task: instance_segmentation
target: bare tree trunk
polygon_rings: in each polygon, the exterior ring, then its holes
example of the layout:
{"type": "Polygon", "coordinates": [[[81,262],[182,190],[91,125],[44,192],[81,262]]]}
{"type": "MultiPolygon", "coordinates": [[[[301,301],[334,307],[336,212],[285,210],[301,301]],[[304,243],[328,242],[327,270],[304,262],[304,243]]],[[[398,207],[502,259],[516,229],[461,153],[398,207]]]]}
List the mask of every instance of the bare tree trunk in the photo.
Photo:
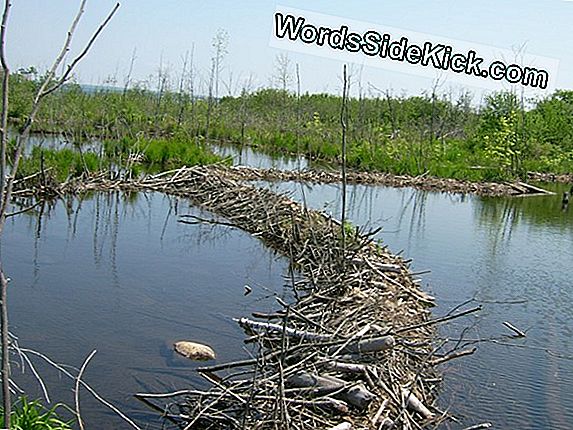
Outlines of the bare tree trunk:
{"type": "MultiPolygon", "coordinates": [[[[346,181],[347,183],[346,174],[346,138],[348,115],[347,104],[348,90],[347,67],[345,63],[343,70],[343,94],[340,118],[342,130],[342,210],[341,218],[342,228],[342,248],[344,253],[346,249],[346,234],[345,230],[346,212],[346,181]]],[[[345,260],[343,259],[343,265],[345,260]]]]}
{"type": "Polygon", "coordinates": [[[301,168],[300,139],[300,130],[301,108],[301,85],[300,78],[299,65],[297,62],[296,67],[297,93],[297,99],[296,122],[296,148],[298,164],[298,169],[300,173],[301,168]]]}
{"type": "Polygon", "coordinates": [[[159,136],[159,125],[160,117],[162,113],[162,103],[164,94],[166,89],[168,78],[167,72],[163,71],[163,62],[161,59],[158,73],[157,92],[157,101],[155,115],[155,119],[154,132],[155,136],[159,136]]]}
{"type": "Polygon", "coordinates": [[[2,20],[0,35],[0,60],[3,74],[2,79],[2,92],[3,90],[1,119],[0,142],[1,147],[0,152],[0,203],[3,199],[5,183],[6,169],[6,154],[8,142],[8,107],[9,85],[9,78],[10,72],[5,55],[5,40],[6,28],[11,4],[10,0],[6,0],[2,20]]]}
{"type": "MultiPolygon", "coordinates": [[[[208,119],[207,130],[209,129],[213,107],[217,107],[219,102],[219,83],[223,60],[227,53],[228,35],[223,29],[219,29],[214,37],[212,46],[215,50],[215,54],[212,60],[212,68],[210,88],[210,103],[208,106],[208,119]],[[214,98],[213,95],[213,90],[214,92],[214,98]]],[[[215,109],[215,120],[218,120],[219,109],[215,109]]],[[[206,138],[208,138],[208,130],[206,133],[206,138]]]]}
{"type": "Polygon", "coordinates": [[[179,108],[177,124],[179,128],[182,123],[185,110],[187,104],[184,89],[186,77],[187,66],[189,58],[189,52],[187,51],[184,58],[182,71],[179,86],[178,100],[179,108]]]}
{"type": "Polygon", "coordinates": [[[4,422],[4,427],[8,429],[10,428],[11,404],[9,381],[10,376],[9,353],[8,317],[7,300],[7,293],[8,281],[4,273],[3,268],[0,262],[0,289],[1,311],[0,319],[1,321],[1,331],[0,335],[2,339],[2,343],[1,347],[2,353],[2,388],[3,400],[4,422]]]}
{"type": "Polygon", "coordinates": [[[126,77],[123,90],[122,96],[125,98],[127,92],[129,88],[129,86],[131,82],[131,78],[133,70],[133,68],[136,58],[136,48],[134,48],[131,59],[127,77],[126,77]]]}
{"type": "Polygon", "coordinates": [[[211,117],[213,101],[213,88],[215,76],[215,61],[212,61],[212,65],[211,72],[209,80],[208,88],[208,92],[207,111],[206,118],[205,137],[205,141],[208,141],[209,137],[209,132],[211,117]]]}
{"type": "MultiPolygon", "coordinates": [[[[7,213],[11,200],[12,191],[22,153],[29,136],[32,124],[38,112],[42,100],[48,95],[62,87],[68,80],[74,68],[87,53],[101,32],[111,19],[120,6],[118,2],[105,20],[100,25],[78,56],[66,67],[61,77],[54,82],[54,77],[59,66],[63,64],[64,58],[69,51],[72,39],[80,19],[84,12],[86,0],[82,0],[81,4],[68,32],[62,48],[42,82],[34,97],[31,111],[24,125],[17,138],[16,151],[12,163],[11,173],[6,181],[7,118],[8,104],[8,88],[9,70],[5,57],[5,34],[9,11],[11,4],[10,0],[6,0],[5,5],[0,36],[0,58],[3,72],[2,125],[0,132],[1,158],[0,162],[1,166],[0,217],[0,244],[7,213]]],[[[0,318],[1,328],[0,332],[2,355],[2,383],[4,415],[4,427],[10,428],[11,407],[9,385],[10,378],[9,355],[7,291],[8,283],[0,260],[0,293],[1,307],[0,318]]]]}
{"type": "MultiPolygon", "coordinates": [[[[2,20],[0,35],[0,60],[3,74],[2,85],[3,94],[2,103],[0,141],[1,148],[0,153],[0,203],[4,198],[4,194],[6,170],[6,154],[8,142],[8,110],[9,78],[10,72],[5,55],[5,42],[6,28],[11,4],[10,0],[6,0],[2,20]]],[[[4,274],[2,265],[0,260],[0,298],[1,306],[0,321],[1,351],[2,355],[1,362],[1,370],[4,422],[4,427],[9,429],[11,424],[11,402],[9,382],[10,375],[9,356],[8,345],[9,347],[8,326],[7,295],[7,280],[4,274]]],[[[0,216],[3,217],[5,213],[1,213],[0,216]]],[[[0,247],[1,245],[1,235],[0,237],[0,247]]]]}
{"type": "Polygon", "coordinates": [[[190,96],[191,109],[190,114],[190,134],[196,137],[198,133],[199,128],[195,123],[195,109],[196,105],[195,94],[195,80],[194,57],[194,43],[191,49],[191,53],[189,73],[187,88],[187,90],[190,96]],[[195,130],[192,128],[195,127],[195,130]]]}

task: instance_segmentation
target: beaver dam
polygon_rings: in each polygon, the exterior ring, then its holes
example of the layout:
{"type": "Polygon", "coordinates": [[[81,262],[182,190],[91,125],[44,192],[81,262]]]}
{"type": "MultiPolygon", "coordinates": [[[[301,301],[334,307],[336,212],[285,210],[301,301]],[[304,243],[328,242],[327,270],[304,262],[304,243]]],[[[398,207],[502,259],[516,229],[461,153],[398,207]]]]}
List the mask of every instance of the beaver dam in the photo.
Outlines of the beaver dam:
{"type": "Polygon", "coordinates": [[[50,187],[41,175],[27,179],[28,186],[20,185],[19,196],[25,196],[33,189],[48,194],[80,193],[109,190],[132,191],[156,191],[185,197],[220,217],[214,220],[182,215],[181,223],[216,223],[240,228],[259,238],[268,246],[287,257],[291,261],[292,285],[297,298],[293,304],[278,300],[275,312],[246,315],[236,320],[244,329],[254,352],[251,359],[202,367],[197,370],[211,387],[200,389],[182,387],[179,391],[167,393],[138,393],[137,397],[163,414],[169,420],[181,428],[273,429],[278,428],[358,429],[363,428],[431,428],[451,418],[435,406],[441,379],[434,367],[451,359],[474,353],[474,349],[460,350],[436,343],[435,331],[438,324],[478,311],[478,307],[436,318],[431,317],[430,309],[435,301],[420,289],[419,283],[409,269],[409,262],[391,253],[372,239],[375,232],[344,225],[320,211],[310,210],[288,198],[238,180],[226,170],[195,166],[133,180],[110,177],[110,173],[87,177],[50,187]]]}

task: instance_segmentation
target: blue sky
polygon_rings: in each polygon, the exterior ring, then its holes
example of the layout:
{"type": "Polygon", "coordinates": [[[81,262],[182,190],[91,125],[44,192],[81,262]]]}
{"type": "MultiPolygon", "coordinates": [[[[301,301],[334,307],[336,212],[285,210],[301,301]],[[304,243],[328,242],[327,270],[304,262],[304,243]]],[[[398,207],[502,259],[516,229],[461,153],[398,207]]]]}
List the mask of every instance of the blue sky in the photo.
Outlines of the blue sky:
{"type": "MultiPolygon", "coordinates": [[[[183,55],[194,46],[195,65],[200,75],[206,78],[212,53],[211,40],[219,28],[225,29],[229,35],[229,52],[224,61],[222,80],[228,82],[231,73],[236,84],[252,74],[257,85],[268,85],[274,72],[276,55],[282,51],[269,46],[273,16],[277,2],[260,0],[242,1],[212,0],[208,2],[173,0],[124,0],[117,14],[89,54],[77,69],[77,79],[83,83],[101,83],[112,77],[121,85],[128,70],[133,50],[137,51],[133,78],[143,81],[156,73],[161,62],[175,76],[181,68],[183,55]]],[[[281,0],[278,4],[368,22],[508,49],[515,49],[525,45],[527,53],[555,58],[560,60],[557,88],[573,89],[573,2],[562,0],[439,0],[315,1],[281,0]]],[[[7,40],[8,58],[12,68],[34,65],[41,70],[45,69],[58,51],[79,2],[75,0],[13,0],[7,40]]],[[[339,92],[342,61],[291,52],[288,57],[300,67],[303,91],[318,92],[339,92]]],[[[381,89],[391,88],[395,93],[417,94],[432,87],[430,78],[366,67],[361,71],[364,88],[370,83],[381,89]]],[[[108,0],[90,0],[73,45],[72,53],[78,51],[116,2],[108,0]]],[[[444,91],[451,87],[459,89],[454,83],[447,82],[441,87],[444,91]]],[[[354,66],[354,74],[358,74],[359,66],[354,66]]],[[[467,87],[477,93],[481,90],[467,87]]]]}

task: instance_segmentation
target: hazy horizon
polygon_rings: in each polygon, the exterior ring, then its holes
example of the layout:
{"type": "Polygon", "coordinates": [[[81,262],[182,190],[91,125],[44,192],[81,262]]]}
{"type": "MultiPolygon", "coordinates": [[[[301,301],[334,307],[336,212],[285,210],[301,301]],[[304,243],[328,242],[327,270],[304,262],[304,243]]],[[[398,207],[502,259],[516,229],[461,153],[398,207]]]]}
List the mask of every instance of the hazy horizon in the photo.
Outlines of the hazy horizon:
{"type": "MultiPolygon", "coordinates": [[[[299,64],[302,93],[339,93],[343,61],[272,48],[269,44],[275,8],[279,4],[355,20],[359,20],[495,47],[558,59],[560,63],[556,83],[557,89],[573,89],[573,60],[566,35],[573,20],[573,2],[562,0],[496,2],[489,0],[477,4],[468,0],[423,2],[415,0],[396,2],[381,2],[365,1],[350,8],[347,3],[322,0],[311,3],[294,0],[282,0],[278,2],[253,1],[243,4],[224,0],[214,1],[207,4],[194,1],[178,1],[124,0],[116,15],[76,70],[75,79],[81,84],[123,86],[135,51],[132,83],[148,81],[152,89],[156,82],[159,68],[169,72],[174,88],[182,71],[184,54],[193,52],[193,60],[196,71],[196,92],[204,95],[213,51],[212,40],[219,29],[224,29],[229,35],[228,51],[223,62],[219,95],[238,94],[250,77],[252,89],[273,85],[272,77],[276,74],[276,56],[287,53],[291,62],[291,75],[295,64],[299,64]]],[[[11,10],[6,41],[8,62],[12,70],[33,65],[41,71],[46,69],[61,48],[66,33],[79,5],[79,1],[26,2],[15,0],[11,10]]],[[[484,89],[456,84],[444,74],[426,77],[351,64],[350,69],[354,76],[353,95],[359,92],[359,80],[365,96],[374,88],[384,91],[390,89],[394,94],[415,95],[431,90],[436,78],[440,77],[440,93],[469,91],[479,99],[484,89]]],[[[74,39],[68,62],[77,54],[114,5],[115,1],[88,2],[74,39]]],[[[289,88],[295,90],[293,79],[289,88]]]]}

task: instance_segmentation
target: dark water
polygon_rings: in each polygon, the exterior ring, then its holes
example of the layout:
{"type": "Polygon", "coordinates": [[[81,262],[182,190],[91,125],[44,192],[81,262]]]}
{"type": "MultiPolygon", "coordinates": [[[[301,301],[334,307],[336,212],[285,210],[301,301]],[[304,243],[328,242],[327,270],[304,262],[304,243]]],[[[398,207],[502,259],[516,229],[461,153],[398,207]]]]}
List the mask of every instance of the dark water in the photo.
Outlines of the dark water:
{"type": "MultiPolygon", "coordinates": [[[[441,332],[443,336],[458,338],[464,329],[462,342],[479,348],[475,355],[444,366],[445,382],[440,405],[453,411],[466,425],[487,421],[502,429],[573,429],[573,206],[562,209],[561,196],[514,198],[487,198],[359,185],[348,188],[348,215],[353,224],[384,228],[378,236],[395,252],[402,250],[407,258],[413,258],[413,270],[432,269],[431,274],[422,276],[424,288],[436,296],[438,304],[434,314],[441,315],[467,300],[475,298],[466,308],[482,303],[483,309],[479,315],[459,321],[441,332]],[[502,339],[503,345],[484,341],[511,333],[501,324],[506,320],[528,333],[525,339],[502,339]]],[[[339,186],[331,185],[311,186],[289,183],[270,186],[276,189],[291,192],[296,199],[339,216],[341,196],[339,186]]],[[[560,193],[569,187],[554,185],[547,185],[560,193]]]]}
{"type": "MultiPolygon", "coordinates": [[[[219,227],[185,225],[177,222],[178,214],[199,213],[185,202],[157,194],[137,194],[128,198],[118,194],[98,194],[82,201],[72,200],[59,202],[42,216],[30,215],[11,218],[6,227],[3,248],[4,269],[12,279],[9,291],[11,329],[20,339],[20,344],[48,355],[55,361],[79,367],[93,348],[98,351],[85,373],[85,380],[107,399],[119,405],[122,410],[153,424],[150,428],[159,428],[159,420],[131,396],[138,391],[162,392],[201,383],[192,370],[196,364],[174,355],[171,349],[174,341],[184,339],[205,342],[213,347],[222,361],[249,357],[243,343],[244,333],[230,318],[246,316],[253,310],[267,311],[278,308],[273,293],[290,300],[283,276],[287,265],[245,232],[219,227]],[[245,283],[253,288],[253,294],[243,296],[245,283]]],[[[90,428],[127,428],[124,424],[97,403],[84,391],[82,395],[82,411],[90,428]]],[[[53,398],[73,405],[73,381],[59,378],[55,370],[39,365],[53,398]]],[[[41,394],[28,371],[22,376],[15,367],[15,379],[28,389],[31,398],[41,394]]]]}

